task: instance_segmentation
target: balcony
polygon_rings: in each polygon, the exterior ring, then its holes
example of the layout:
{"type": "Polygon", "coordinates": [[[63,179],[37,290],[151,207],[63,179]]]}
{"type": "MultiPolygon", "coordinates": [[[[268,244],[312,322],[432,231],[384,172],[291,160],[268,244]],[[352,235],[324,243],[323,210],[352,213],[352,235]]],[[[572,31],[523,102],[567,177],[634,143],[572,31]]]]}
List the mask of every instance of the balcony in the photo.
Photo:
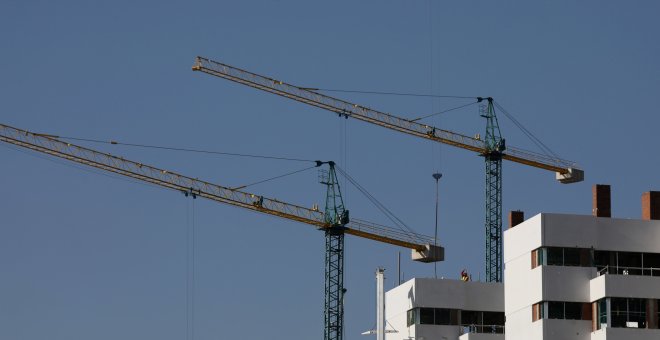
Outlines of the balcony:
{"type": "Polygon", "coordinates": [[[591,340],[623,339],[648,340],[655,340],[660,339],[660,329],[646,329],[624,328],[604,328],[591,333],[591,340]]]}
{"type": "Polygon", "coordinates": [[[660,276],[652,276],[616,274],[611,274],[605,273],[590,281],[590,300],[595,301],[607,297],[622,297],[637,298],[660,299],[660,276]]]}
{"type": "Polygon", "coordinates": [[[504,331],[504,326],[498,325],[460,325],[460,333],[459,340],[505,340],[504,331]]]}

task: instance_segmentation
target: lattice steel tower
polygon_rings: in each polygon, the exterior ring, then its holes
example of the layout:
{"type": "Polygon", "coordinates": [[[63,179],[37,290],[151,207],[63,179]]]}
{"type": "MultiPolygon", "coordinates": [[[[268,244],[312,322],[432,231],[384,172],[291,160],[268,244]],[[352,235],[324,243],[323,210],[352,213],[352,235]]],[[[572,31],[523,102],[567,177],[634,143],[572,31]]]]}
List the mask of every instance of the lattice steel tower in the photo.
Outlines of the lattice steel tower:
{"type": "Polygon", "coordinates": [[[343,340],[343,325],[344,317],[343,302],[345,291],[343,279],[344,257],[344,242],[345,226],[349,221],[349,214],[344,205],[339,184],[335,170],[335,162],[328,162],[329,170],[321,172],[320,182],[327,186],[325,213],[325,222],[331,226],[325,229],[325,242],[326,246],[325,261],[325,287],[324,310],[324,340],[343,340]]]}
{"type": "Polygon", "coordinates": [[[486,168],[485,215],[485,229],[486,255],[485,253],[486,279],[487,282],[502,282],[502,276],[502,161],[503,152],[506,148],[504,139],[502,138],[498,122],[493,105],[493,99],[489,97],[487,100],[487,104],[481,107],[481,116],[487,119],[487,124],[485,140],[486,151],[484,154],[486,168]]]}

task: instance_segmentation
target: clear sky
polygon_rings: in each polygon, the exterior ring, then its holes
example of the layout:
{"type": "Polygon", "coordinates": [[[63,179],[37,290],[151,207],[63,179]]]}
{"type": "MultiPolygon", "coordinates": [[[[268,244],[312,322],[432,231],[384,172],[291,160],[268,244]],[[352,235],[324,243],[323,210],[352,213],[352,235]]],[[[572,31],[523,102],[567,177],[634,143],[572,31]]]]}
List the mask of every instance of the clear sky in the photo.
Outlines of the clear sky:
{"type": "MultiPolygon", "coordinates": [[[[543,212],[591,214],[591,185],[611,183],[615,217],[639,218],[641,193],[660,188],[657,128],[660,124],[657,100],[660,89],[658,1],[372,1],[105,1],[5,1],[0,2],[0,122],[37,132],[96,139],[310,159],[334,160],[418,233],[433,234],[435,187],[431,174],[440,170],[440,241],[447,249],[447,261],[438,266],[439,276],[456,279],[464,267],[477,279],[483,274],[484,160],[466,151],[438,145],[352,120],[337,119],[337,115],[190,70],[197,54],[302,86],[341,89],[493,97],[557,154],[579,163],[587,171],[584,184],[558,185],[552,173],[514,164],[504,165],[504,210],[522,209],[528,217],[543,212]]],[[[311,227],[202,200],[191,201],[181,194],[104,175],[3,145],[0,208],[0,338],[16,340],[49,339],[190,339],[229,339],[318,339],[322,337],[323,266],[323,234],[311,227]],[[192,248],[194,252],[194,306],[192,292],[192,248]]],[[[401,250],[405,278],[433,276],[433,266],[410,262],[406,250],[348,236],[346,244],[346,339],[357,339],[375,324],[375,269],[385,266],[388,288],[396,282],[396,255],[401,250]]],[[[229,186],[237,186],[302,168],[306,164],[150,150],[86,143],[90,147],[229,186]]],[[[307,172],[245,189],[305,206],[324,202],[316,171],[307,172]]],[[[466,101],[334,93],[339,97],[410,118],[460,105],[466,101]]],[[[474,106],[428,119],[427,123],[469,135],[484,133],[485,123],[474,106]]],[[[387,224],[387,220],[352,187],[344,188],[350,215],[387,224]]],[[[533,145],[506,117],[500,116],[501,129],[509,145],[535,150],[533,145]]]]}

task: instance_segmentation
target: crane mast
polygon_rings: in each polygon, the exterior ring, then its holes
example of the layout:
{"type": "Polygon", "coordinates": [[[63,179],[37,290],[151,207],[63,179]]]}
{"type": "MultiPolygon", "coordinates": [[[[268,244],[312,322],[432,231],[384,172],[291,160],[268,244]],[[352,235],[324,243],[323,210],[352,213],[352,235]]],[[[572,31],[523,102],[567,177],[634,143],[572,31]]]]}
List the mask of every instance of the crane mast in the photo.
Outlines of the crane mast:
{"type": "MultiPolygon", "coordinates": [[[[501,282],[502,275],[502,159],[537,168],[555,172],[557,180],[561,183],[574,183],[584,180],[584,172],[573,162],[512,147],[506,147],[499,129],[492,98],[487,98],[487,105],[482,115],[487,121],[485,140],[471,137],[400,117],[319,93],[313,89],[299,87],[206,58],[198,56],[191,70],[223,78],[238,83],[330,111],[347,118],[353,118],[396,131],[475,152],[484,157],[486,165],[486,200],[485,215],[486,259],[486,281],[501,282]]],[[[475,97],[480,102],[486,98],[475,97]]]]}
{"type": "Polygon", "coordinates": [[[325,212],[311,209],[258,195],[203,181],[176,173],[62,141],[56,136],[35,133],[0,124],[0,141],[74,162],[178,191],[194,197],[199,197],[311,225],[325,232],[326,245],[325,268],[325,320],[324,336],[326,340],[342,340],[344,315],[343,304],[344,290],[344,235],[348,234],[380,242],[410,248],[413,260],[423,262],[435,262],[444,260],[444,249],[436,244],[432,238],[360,220],[349,221],[348,209],[345,209],[335,169],[335,163],[316,161],[317,167],[328,163],[329,169],[320,182],[327,186],[325,212]]]}
{"type": "Polygon", "coordinates": [[[494,109],[492,98],[487,98],[487,105],[481,109],[481,116],[487,120],[487,126],[485,138],[485,144],[488,151],[483,154],[485,161],[486,168],[485,217],[486,215],[485,223],[486,257],[485,262],[487,282],[502,282],[502,243],[501,239],[502,233],[502,153],[506,150],[505,141],[501,136],[499,125],[494,109]]]}
{"type": "Polygon", "coordinates": [[[325,230],[325,285],[324,308],[324,339],[331,340],[338,340],[343,339],[343,324],[344,316],[343,302],[345,291],[343,279],[344,261],[344,240],[345,226],[349,221],[349,212],[345,209],[339,183],[335,169],[335,162],[329,161],[329,171],[322,173],[320,182],[327,186],[326,194],[325,221],[330,227],[325,230]]]}

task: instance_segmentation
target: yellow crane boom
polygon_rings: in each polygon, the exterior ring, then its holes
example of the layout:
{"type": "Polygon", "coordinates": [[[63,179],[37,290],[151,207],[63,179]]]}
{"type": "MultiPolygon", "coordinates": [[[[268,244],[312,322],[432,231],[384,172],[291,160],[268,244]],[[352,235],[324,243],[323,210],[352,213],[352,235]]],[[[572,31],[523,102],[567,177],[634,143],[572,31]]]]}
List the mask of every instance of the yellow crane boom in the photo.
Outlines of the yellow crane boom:
{"type": "MultiPolygon", "coordinates": [[[[348,221],[348,211],[341,206],[341,215],[332,215],[332,209],[325,213],[315,209],[311,209],[196,179],[173,172],[90,149],[59,140],[56,136],[35,133],[0,124],[0,141],[128,177],[192,195],[266,214],[280,217],[314,226],[325,232],[326,245],[325,260],[324,340],[343,340],[343,299],[345,292],[343,280],[344,254],[344,234],[351,235],[411,249],[413,260],[423,262],[434,262],[444,260],[444,250],[433,238],[360,220],[348,221]]],[[[334,162],[328,162],[331,176],[324,184],[328,185],[328,196],[333,189],[333,198],[342,200],[334,170],[334,162]]],[[[327,162],[316,161],[317,166],[327,162]]],[[[335,213],[339,212],[335,201],[335,213]]]]}
{"type": "MultiPolygon", "coordinates": [[[[4,142],[103,170],[185,193],[223,203],[307,224],[323,229],[332,227],[324,220],[324,213],[318,210],[304,207],[196,179],[173,172],[69,143],[60,140],[55,136],[35,133],[0,124],[0,140],[4,142]]],[[[432,238],[423,235],[406,232],[393,228],[359,220],[354,219],[346,226],[345,233],[356,236],[411,249],[420,253],[419,257],[427,257],[422,254],[429,249],[429,245],[434,243],[432,238]]]]}
{"type": "MultiPolygon", "coordinates": [[[[316,92],[310,89],[300,87],[244,70],[206,58],[198,56],[192,68],[194,71],[198,71],[226,79],[258,89],[331,111],[343,116],[353,118],[397,131],[475,152],[484,155],[490,151],[483,140],[417,122],[373,109],[316,92]]],[[[574,162],[552,157],[513,147],[508,146],[502,155],[502,159],[538,168],[556,172],[558,180],[563,183],[571,183],[583,180],[583,173],[574,162]]]]}

